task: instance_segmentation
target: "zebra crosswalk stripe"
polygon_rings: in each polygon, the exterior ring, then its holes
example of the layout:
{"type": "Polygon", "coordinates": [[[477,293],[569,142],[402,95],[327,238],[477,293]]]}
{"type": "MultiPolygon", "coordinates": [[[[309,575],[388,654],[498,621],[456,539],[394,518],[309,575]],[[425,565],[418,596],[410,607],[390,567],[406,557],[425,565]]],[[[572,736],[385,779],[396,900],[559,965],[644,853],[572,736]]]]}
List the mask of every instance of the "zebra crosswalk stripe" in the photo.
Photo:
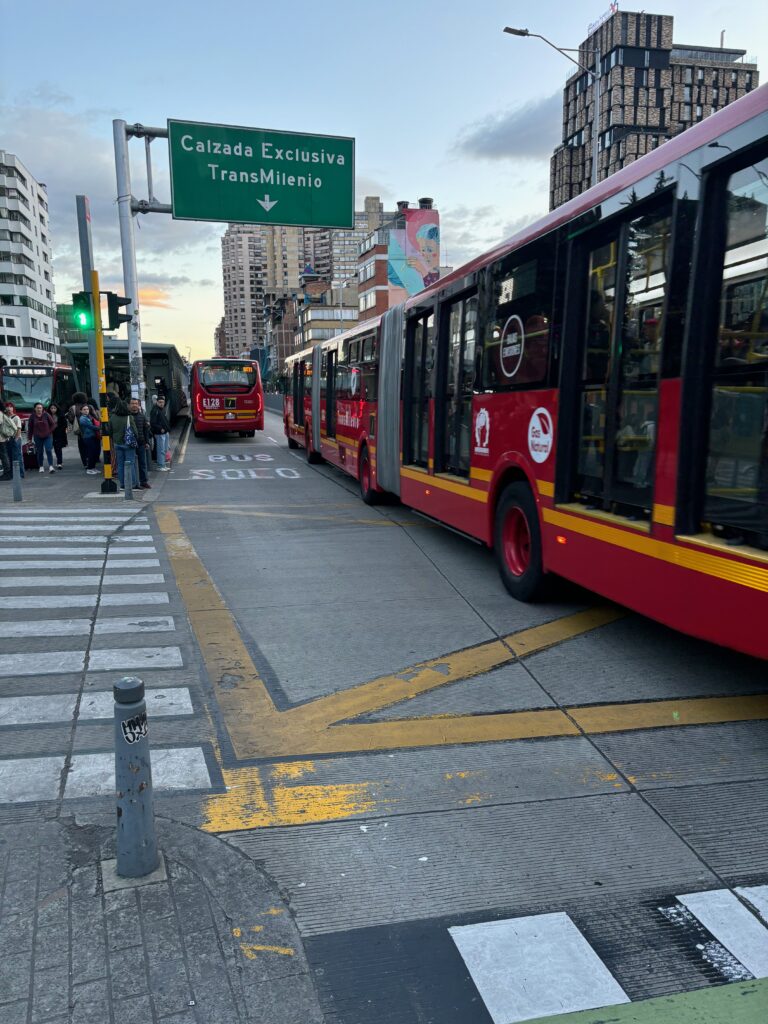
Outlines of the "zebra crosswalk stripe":
{"type": "MultiPolygon", "coordinates": [[[[29,695],[0,698],[0,726],[14,726],[52,724],[70,719],[74,713],[77,700],[77,693],[29,695]]],[[[193,709],[189,689],[184,687],[147,688],[145,695],[148,714],[153,718],[193,714],[193,709]]],[[[114,711],[114,699],[111,691],[91,691],[82,695],[77,718],[84,720],[112,719],[114,711]]]]}
{"type": "MultiPolygon", "coordinates": [[[[107,551],[107,544],[94,544],[86,547],[70,547],[42,548],[38,545],[28,548],[14,548],[13,555],[18,556],[38,555],[42,554],[59,556],[84,555],[98,555],[103,558],[107,551]]],[[[157,548],[153,545],[121,550],[116,553],[125,555],[144,554],[155,554],[157,548]]],[[[110,550],[112,555],[116,554],[113,546],[110,550]]]]}
{"type": "MultiPolygon", "coordinates": [[[[102,566],[104,559],[99,559],[77,558],[79,559],[58,559],[44,560],[40,559],[24,560],[0,560],[0,569],[25,569],[29,570],[38,569],[53,570],[98,568],[102,566]]],[[[159,559],[121,559],[107,558],[107,564],[119,568],[146,568],[159,566],[159,559]]]]}
{"type": "Polygon", "coordinates": [[[110,617],[98,619],[94,625],[90,618],[55,619],[28,621],[0,621],[0,638],[41,637],[90,635],[92,628],[95,635],[114,633],[132,634],[137,633],[175,631],[175,624],[172,616],[148,616],[139,614],[131,617],[110,617]]]}
{"type": "MultiPolygon", "coordinates": [[[[139,672],[159,668],[183,668],[182,654],[178,646],[162,647],[140,647],[92,650],[88,656],[88,672],[119,670],[139,672]]],[[[32,676],[82,672],[85,668],[86,650],[74,651],[25,652],[0,656],[0,676],[32,676]]]]}

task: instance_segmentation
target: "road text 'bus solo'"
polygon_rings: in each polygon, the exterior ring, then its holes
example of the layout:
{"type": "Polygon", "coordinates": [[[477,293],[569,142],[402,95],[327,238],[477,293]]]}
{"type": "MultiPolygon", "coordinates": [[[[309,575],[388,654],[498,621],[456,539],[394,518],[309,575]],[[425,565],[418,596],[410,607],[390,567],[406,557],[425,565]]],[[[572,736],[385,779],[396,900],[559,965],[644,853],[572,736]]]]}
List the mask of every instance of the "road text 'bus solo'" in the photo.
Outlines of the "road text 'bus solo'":
{"type": "Polygon", "coordinates": [[[768,658],[768,266],[768,86],[763,86],[682,133],[392,310],[287,359],[283,380],[285,430],[290,447],[304,446],[309,461],[326,460],[356,478],[365,502],[389,491],[405,504],[494,548],[504,584],[513,596],[526,601],[541,595],[548,574],[557,574],[676,629],[759,657],[768,658]]]}
{"type": "Polygon", "coordinates": [[[242,437],[254,437],[256,430],[264,430],[264,400],[259,364],[253,361],[230,359],[197,360],[192,366],[191,380],[192,427],[196,436],[217,432],[237,432],[242,437]]]}

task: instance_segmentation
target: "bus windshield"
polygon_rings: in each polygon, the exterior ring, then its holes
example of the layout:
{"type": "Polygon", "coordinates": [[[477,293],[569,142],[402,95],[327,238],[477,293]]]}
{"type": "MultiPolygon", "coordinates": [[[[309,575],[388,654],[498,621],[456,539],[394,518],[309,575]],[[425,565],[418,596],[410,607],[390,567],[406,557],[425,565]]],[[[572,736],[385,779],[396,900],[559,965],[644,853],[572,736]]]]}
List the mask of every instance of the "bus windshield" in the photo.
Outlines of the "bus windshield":
{"type": "Polygon", "coordinates": [[[12,402],[17,411],[31,411],[36,403],[41,402],[46,408],[50,404],[52,392],[52,370],[47,368],[18,370],[14,367],[4,368],[2,372],[3,392],[3,401],[12,402]]]}
{"type": "Polygon", "coordinates": [[[200,384],[207,389],[218,388],[226,390],[233,388],[249,390],[256,384],[256,377],[253,367],[248,365],[234,365],[223,363],[207,363],[201,365],[199,369],[200,384]]]}

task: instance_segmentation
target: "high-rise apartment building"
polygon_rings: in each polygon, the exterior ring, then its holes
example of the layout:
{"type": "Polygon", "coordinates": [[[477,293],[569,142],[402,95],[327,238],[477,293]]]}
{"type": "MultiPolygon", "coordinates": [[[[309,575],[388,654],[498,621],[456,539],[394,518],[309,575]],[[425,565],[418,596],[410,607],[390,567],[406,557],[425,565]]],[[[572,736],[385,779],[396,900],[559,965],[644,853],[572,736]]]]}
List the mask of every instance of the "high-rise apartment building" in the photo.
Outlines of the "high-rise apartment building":
{"type": "Polygon", "coordinates": [[[230,347],[227,343],[227,339],[225,323],[225,319],[223,316],[214,331],[214,356],[218,358],[226,358],[234,356],[234,350],[230,351],[230,347]]]}
{"type": "Polygon", "coordinates": [[[673,38],[673,16],[617,11],[593,28],[579,47],[578,62],[583,67],[568,78],[564,91],[562,142],[555,150],[550,163],[550,209],[555,208],[592,185],[596,97],[595,80],[597,76],[599,111],[597,168],[599,181],[759,85],[757,64],[744,61],[746,50],[674,43],[673,38]]]}
{"type": "Polygon", "coordinates": [[[378,196],[365,197],[363,210],[355,212],[355,225],[353,229],[344,230],[336,229],[304,229],[304,254],[305,270],[328,282],[342,282],[356,277],[359,246],[366,236],[379,227],[383,220],[392,218],[394,213],[384,211],[383,203],[378,196]]]}
{"type": "Polygon", "coordinates": [[[10,366],[24,362],[52,363],[60,361],[56,307],[54,292],[51,243],[46,186],[36,180],[17,156],[0,148],[0,359],[10,366]]]}

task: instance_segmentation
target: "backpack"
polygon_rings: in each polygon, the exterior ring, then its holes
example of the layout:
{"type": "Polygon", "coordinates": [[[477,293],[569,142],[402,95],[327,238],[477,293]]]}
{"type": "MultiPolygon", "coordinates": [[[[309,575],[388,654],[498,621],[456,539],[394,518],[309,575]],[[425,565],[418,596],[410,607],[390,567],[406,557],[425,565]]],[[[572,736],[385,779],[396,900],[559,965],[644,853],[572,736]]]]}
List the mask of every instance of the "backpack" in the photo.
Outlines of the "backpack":
{"type": "Polygon", "coordinates": [[[134,429],[131,425],[131,418],[128,418],[125,429],[124,442],[127,447],[138,448],[138,441],[136,433],[134,429]]]}
{"type": "Polygon", "coordinates": [[[17,429],[12,420],[4,412],[0,416],[0,440],[5,441],[15,437],[17,429]]]}

